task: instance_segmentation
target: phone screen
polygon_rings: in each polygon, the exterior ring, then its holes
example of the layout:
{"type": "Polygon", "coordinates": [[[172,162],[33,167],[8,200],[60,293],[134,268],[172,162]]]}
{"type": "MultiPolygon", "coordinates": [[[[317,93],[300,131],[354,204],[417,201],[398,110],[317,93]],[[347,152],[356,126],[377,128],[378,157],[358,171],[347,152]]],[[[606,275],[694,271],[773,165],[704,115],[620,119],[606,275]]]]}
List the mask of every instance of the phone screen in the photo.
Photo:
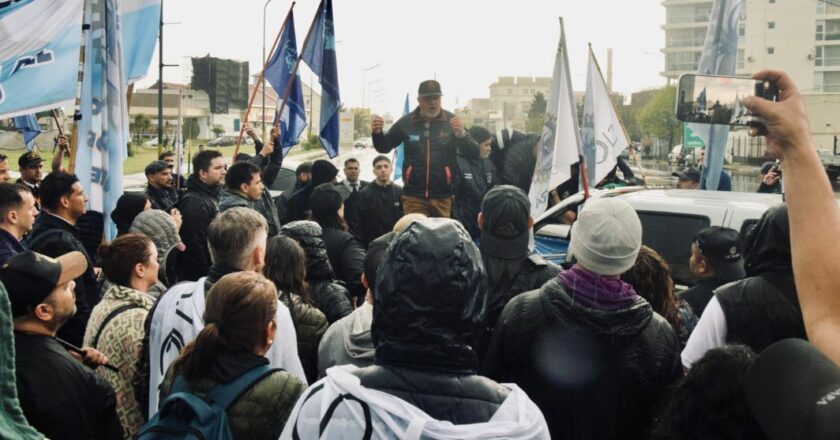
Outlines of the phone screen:
{"type": "Polygon", "coordinates": [[[752,125],[761,121],[755,117],[751,113],[742,103],[743,99],[749,96],[760,96],[772,99],[774,94],[767,83],[749,78],[710,76],[688,74],[681,76],[677,93],[677,119],[684,122],[745,126],[752,125]]]}

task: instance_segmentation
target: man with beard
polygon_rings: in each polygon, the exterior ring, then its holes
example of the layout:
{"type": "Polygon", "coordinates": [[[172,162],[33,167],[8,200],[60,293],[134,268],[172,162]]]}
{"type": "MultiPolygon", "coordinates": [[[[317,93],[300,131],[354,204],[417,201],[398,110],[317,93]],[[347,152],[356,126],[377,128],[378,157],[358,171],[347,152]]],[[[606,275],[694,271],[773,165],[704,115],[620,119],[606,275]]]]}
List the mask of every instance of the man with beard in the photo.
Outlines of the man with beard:
{"type": "Polygon", "coordinates": [[[169,213],[178,202],[178,195],[173,186],[173,175],[172,170],[166,162],[158,160],[151,163],[145,168],[145,174],[147,178],[147,187],[145,194],[150,201],[153,209],[158,209],[169,213]]]}

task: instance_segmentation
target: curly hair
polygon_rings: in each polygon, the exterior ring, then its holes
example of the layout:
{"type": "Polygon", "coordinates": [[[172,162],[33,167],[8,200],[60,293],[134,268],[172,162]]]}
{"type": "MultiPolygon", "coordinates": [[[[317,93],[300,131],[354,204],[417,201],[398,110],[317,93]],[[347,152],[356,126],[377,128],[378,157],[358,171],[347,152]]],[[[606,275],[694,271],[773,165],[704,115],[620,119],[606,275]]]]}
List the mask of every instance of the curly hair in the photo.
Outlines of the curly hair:
{"type": "Polygon", "coordinates": [[[756,355],[749,347],[741,345],[729,345],[710,350],[698,361],[694,364],[685,377],[676,384],[653,429],[652,438],[657,439],[761,439],[766,438],[751,413],[743,384],[749,368],[754,362],[756,355]]]}
{"type": "Polygon", "coordinates": [[[679,313],[679,305],[674,290],[674,284],[668,263],[654,250],[642,244],[635,265],[621,276],[622,280],[632,285],[637,293],[651,304],[653,310],[665,318],[674,328],[678,327],[680,318],[679,313]]]}

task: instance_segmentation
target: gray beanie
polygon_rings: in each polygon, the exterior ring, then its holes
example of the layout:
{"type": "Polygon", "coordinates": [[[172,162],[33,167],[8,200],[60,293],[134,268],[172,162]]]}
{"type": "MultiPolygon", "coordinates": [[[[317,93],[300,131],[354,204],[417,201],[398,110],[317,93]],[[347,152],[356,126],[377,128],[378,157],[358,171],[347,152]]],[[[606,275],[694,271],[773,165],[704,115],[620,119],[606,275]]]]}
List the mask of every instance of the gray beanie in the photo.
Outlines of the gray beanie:
{"type": "Polygon", "coordinates": [[[571,229],[571,239],[567,259],[574,257],[581,266],[599,275],[610,276],[622,274],[634,266],[642,241],[642,229],[640,221],[634,209],[624,201],[614,198],[601,198],[586,204],[571,229]]]}
{"type": "Polygon", "coordinates": [[[164,268],[166,259],[171,250],[176,247],[180,250],[184,250],[184,246],[178,233],[176,224],[169,214],[161,210],[151,209],[140,213],[134,220],[131,225],[129,232],[136,233],[140,233],[150,238],[155,244],[158,251],[158,261],[164,268]]]}

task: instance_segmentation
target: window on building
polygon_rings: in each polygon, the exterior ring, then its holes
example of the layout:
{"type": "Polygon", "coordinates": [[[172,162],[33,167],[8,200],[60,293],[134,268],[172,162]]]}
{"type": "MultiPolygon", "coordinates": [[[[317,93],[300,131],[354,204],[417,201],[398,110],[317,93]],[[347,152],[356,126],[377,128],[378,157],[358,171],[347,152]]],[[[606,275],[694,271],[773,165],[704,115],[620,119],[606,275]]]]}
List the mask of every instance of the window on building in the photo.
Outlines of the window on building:
{"type": "Polygon", "coordinates": [[[745,50],[743,49],[738,49],[737,64],[737,68],[742,70],[745,66],[745,50]]]}
{"type": "Polygon", "coordinates": [[[771,4],[775,4],[777,2],[774,0],[769,0],[770,5],[771,4]]]}
{"type": "Polygon", "coordinates": [[[823,23],[825,23],[825,28],[824,36],[825,40],[840,40],[840,20],[827,20],[823,23]]]}
{"type": "Polygon", "coordinates": [[[815,36],[816,41],[823,41],[825,37],[825,22],[823,21],[817,21],[816,25],[816,29],[815,36]]]}
{"type": "Polygon", "coordinates": [[[815,48],[815,56],[814,61],[815,67],[821,67],[823,66],[824,58],[824,54],[823,47],[819,46],[815,48]]]}
{"type": "Polygon", "coordinates": [[[822,48],[823,62],[823,66],[840,66],[840,46],[825,46],[822,48]]]}
{"type": "Polygon", "coordinates": [[[775,52],[775,48],[773,47],[767,47],[767,54],[769,55],[773,55],[775,52]]]}
{"type": "Polygon", "coordinates": [[[692,51],[688,52],[679,52],[666,54],[666,69],[670,71],[696,71],[699,65],[701,55],[701,51],[692,51]]]}
{"type": "Polygon", "coordinates": [[[840,5],[836,5],[831,3],[829,3],[824,0],[816,0],[816,9],[818,14],[824,14],[829,15],[836,14],[840,14],[840,5]]]}
{"type": "Polygon", "coordinates": [[[768,29],[775,29],[776,23],[773,21],[769,22],[768,23],[768,29]]]}
{"type": "Polygon", "coordinates": [[[819,91],[832,93],[836,93],[840,92],[840,72],[816,72],[815,75],[814,87],[816,91],[819,91]]]}

